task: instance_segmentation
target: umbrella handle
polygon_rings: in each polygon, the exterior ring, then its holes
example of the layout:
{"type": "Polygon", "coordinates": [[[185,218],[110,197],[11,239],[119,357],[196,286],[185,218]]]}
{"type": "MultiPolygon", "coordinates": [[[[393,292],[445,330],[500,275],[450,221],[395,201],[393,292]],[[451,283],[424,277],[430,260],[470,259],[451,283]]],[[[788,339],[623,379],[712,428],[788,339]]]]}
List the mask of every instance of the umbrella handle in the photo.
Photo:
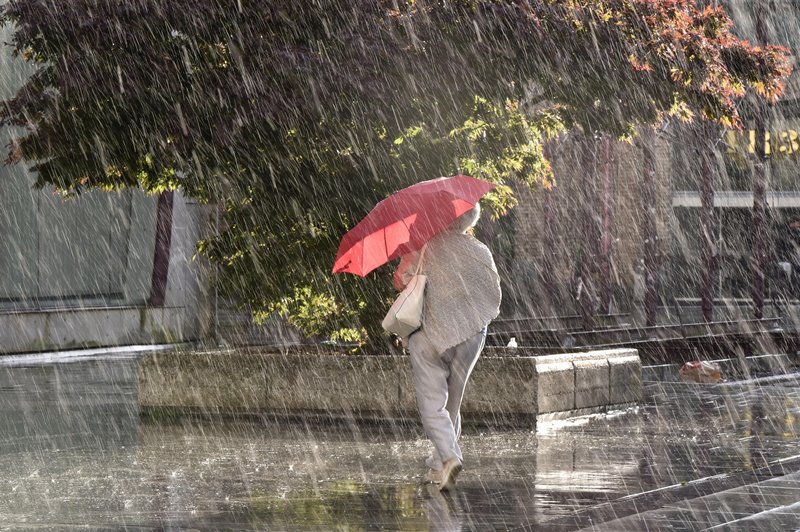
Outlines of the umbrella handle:
{"type": "Polygon", "coordinates": [[[421,268],[424,257],[425,252],[427,248],[427,242],[423,247],[421,251],[419,261],[418,261],[416,270],[414,274],[414,275],[418,275],[421,268]]]}

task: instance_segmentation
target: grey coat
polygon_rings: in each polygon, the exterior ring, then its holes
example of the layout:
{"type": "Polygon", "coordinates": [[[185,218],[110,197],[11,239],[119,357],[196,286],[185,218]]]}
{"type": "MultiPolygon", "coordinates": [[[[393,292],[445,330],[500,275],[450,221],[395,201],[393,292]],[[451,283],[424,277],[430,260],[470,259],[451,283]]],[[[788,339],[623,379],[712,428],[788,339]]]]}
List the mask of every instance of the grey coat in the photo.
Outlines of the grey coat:
{"type": "MultiPolygon", "coordinates": [[[[488,247],[472,236],[461,232],[456,229],[436,235],[427,245],[424,252],[420,273],[427,276],[422,323],[422,328],[432,344],[440,353],[472,337],[498,315],[501,299],[500,279],[491,253],[488,247]]],[[[416,270],[421,252],[415,252],[403,258],[398,272],[404,283],[408,282],[416,270]]]]}

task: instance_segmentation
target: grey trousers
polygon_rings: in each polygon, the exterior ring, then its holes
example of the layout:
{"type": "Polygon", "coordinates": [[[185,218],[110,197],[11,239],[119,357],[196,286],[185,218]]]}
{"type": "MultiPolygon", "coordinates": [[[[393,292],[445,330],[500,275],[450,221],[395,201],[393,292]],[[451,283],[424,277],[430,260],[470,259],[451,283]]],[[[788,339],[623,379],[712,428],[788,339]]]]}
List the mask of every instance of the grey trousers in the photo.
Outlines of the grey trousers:
{"type": "Polygon", "coordinates": [[[474,336],[442,353],[437,353],[422,329],[411,335],[408,341],[417,405],[425,432],[434,445],[435,449],[431,456],[426,460],[426,464],[433,469],[442,469],[444,461],[454,458],[463,459],[458,441],[461,431],[460,407],[468,379],[484,346],[486,337],[485,327],[474,336]]]}

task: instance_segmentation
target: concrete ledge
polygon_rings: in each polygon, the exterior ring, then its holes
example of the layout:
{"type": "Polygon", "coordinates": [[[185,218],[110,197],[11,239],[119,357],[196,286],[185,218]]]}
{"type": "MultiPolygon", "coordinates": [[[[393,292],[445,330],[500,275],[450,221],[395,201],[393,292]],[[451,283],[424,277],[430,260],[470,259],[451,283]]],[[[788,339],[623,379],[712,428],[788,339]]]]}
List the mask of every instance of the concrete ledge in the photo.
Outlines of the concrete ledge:
{"type": "Polygon", "coordinates": [[[278,357],[270,356],[262,358],[265,371],[266,388],[262,392],[262,398],[266,407],[279,411],[308,410],[325,410],[351,412],[373,411],[390,415],[409,410],[403,406],[413,401],[401,384],[400,373],[406,370],[407,361],[396,357],[303,355],[298,357],[278,357]]]}
{"type": "Polygon", "coordinates": [[[206,411],[216,412],[229,410],[258,411],[268,408],[265,396],[267,389],[265,362],[261,357],[232,356],[226,352],[214,353],[174,352],[150,354],[144,357],[139,364],[139,402],[141,406],[197,408],[206,411]]]}
{"type": "MultiPolygon", "coordinates": [[[[166,352],[149,354],[141,361],[139,369],[139,402],[143,411],[180,408],[209,413],[270,413],[287,416],[307,413],[345,418],[381,419],[416,418],[416,405],[409,358],[405,356],[371,356],[321,353],[281,354],[234,350],[211,352],[166,352]]],[[[465,395],[462,412],[468,422],[484,424],[534,424],[538,414],[546,412],[568,412],[589,407],[606,407],[630,402],[641,395],[640,365],[635,349],[618,350],[538,357],[482,356],[477,363],[465,395]],[[635,386],[635,390],[612,390],[612,382],[617,386],[635,386]],[[610,377],[613,363],[615,378],[610,377]]]]}
{"type": "Polygon", "coordinates": [[[637,351],[628,348],[550,355],[535,357],[539,379],[537,387],[538,399],[538,413],[562,412],[623,404],[640,400],[642,395],[641,364],[637,351]]]}
{"type": "Polygon", "coordinates": [[[0,354],[18,353],[154,343],[172,343],[195,339],[197,332],[186,326],[185,311],[183,307],[146,308],[142,307],[117,307],[111,308],[58,309],[49,310],[0,312],[0,354]]]}

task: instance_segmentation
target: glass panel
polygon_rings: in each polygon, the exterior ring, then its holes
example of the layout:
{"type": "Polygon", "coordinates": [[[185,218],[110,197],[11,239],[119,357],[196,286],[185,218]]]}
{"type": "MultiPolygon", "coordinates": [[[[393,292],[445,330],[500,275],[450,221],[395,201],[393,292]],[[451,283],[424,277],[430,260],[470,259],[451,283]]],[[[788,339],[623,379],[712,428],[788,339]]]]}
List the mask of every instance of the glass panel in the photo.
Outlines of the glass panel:
{"type": "Polygon", "coordinates": [[[775,237],[775,269],[773,283],[773,294],[777,297],[786,298],[797,301],[800,290],[800,208],[776,209],[773,224],[773,233],[775,237]]]}
{"type": "Polygon", "coordinates": [[[84,194],[77,198],[65,200],[48,189],[41,192],[39,215],[39,297],[43,299],[62,299],[66,297],[119,297],[119,288],[112,283],[112,271],[116,268],[114,263],[124,258],[113,253],[110,244],[113,233],[127,234],[127,220],[113,219],[112,212],[113,196],[99,191],[84,194]]]}
{"type": "Polygon", "coordinates": [[[770,179],[769,188],[778,191],[797,191],[800,187],[800,122],[796,120],[777,121],[772,128],[770,143],[771,150],[770,165],[770,179]]]}
{"type": "Polygon", "coordinates": [[[156,198],[134,189],[113,194],[94,190],[74,199],[64,200],[49,189],[36,192],[31,190],[31,180],[25,173],[10,173],[9,194],[0,197],[0,234],[5,235],[0,254],[0,306],[7,309],[85,305],[137,305],[143,303],[149,290],[155,234],[156,198]]]}
{"type": "Polygon", "coordinates": [[[674,233],[671,242],[671,257],[670,264],[671,270],[670,281],[672,296],[678,298],[699,298],[701,293],[701,277],[700,256],[701,242],[699,208],[689,208],[677,207],[674,209],[675,217],[674,233]]]}
{"type": "MultiPolygon", "coordinates": [[[[47,305],[72,306],[88,304],[141,304],[147,296],[152,268],[155,233],[156,199],[136,190],[119,193],[89,192],[76,200],[64,201],[49,189],[37,192],[31,189],[35,177],[26,171],[25,163],[0,167],[0,179],[5,185],[0,199],[0,309],[34,308],[47,305]]],[[[34,66],[14,56],[8,45],[0,55],[0,97],[7,99],[13,96],[35,70],[34,66]]],[[[22,132],[6,127],[0,134],[0,153],[8,145],[12,137],[22,132]]],[[[5,42],[12,41],[13,26],[0,27],[0,37],[5,42]]]]}
{"type": "Polygon", "coordinates": [[[719,271],[720,293],[723,298],[750,298],[750,265],[752,245],[752,213],[750,209],[740,208],[716,209],[720,220],[720,250],[719,271]]]}
{"type": "MultiPolygon", "coordinates": [[[[37,193],[32,190],[33,178],[25,170],[24,165],[6,166],[0,169],[0,178],[3,182],[3,192],[0,196],[0,301],[9,299],[35,296],[37,292],[37,274],[36,263],[38,244],[36,236],[37,219],[36,215],[37,193]]],[[[8,130],[0,133],[0,146],[6,146],[10,138],[8,130]]]]}

